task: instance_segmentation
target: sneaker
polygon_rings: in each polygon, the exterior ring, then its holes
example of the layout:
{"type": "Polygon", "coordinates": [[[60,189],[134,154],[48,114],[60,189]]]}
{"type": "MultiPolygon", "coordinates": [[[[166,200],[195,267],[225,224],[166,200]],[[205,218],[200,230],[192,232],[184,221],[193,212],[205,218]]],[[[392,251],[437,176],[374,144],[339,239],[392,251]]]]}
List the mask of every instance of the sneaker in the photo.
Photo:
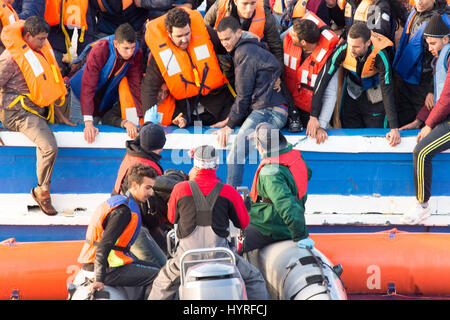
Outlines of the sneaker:
{"type": "Polygon", "coordinates": [[[418,224],[426,220],[430,215],[430,210],[429,206],[428,206],[424,208],[421,204],[417,202],[415,206],[406,213],[402,218],[402,222],[408,224],[418,224]]]}

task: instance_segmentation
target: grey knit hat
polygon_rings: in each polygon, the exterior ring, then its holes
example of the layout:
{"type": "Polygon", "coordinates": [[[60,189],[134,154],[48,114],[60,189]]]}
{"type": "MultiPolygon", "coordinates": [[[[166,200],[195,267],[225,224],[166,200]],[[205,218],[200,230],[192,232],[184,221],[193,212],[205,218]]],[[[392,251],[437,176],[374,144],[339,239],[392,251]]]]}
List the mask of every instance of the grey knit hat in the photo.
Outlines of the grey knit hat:
{"type": "Polygon", "coordinates": [[[450,28],[449,27],[443,20],[441,16],[442,15],[437,14],[432,16],[432,17],[426,26],[424,30],[424,36],[439,38],[441,38],[445,36],[449,36],[450,32],[450,28]]]}
{"type": "Polygon", "coordinates": [[[194,149],[193,157],[194,159],[194,167],[196,167],[200,169],[216,169],[218,166],[218,154],[214,147],[210,145],[203,145],[194,149]]]}
{"type": "Polygon", "coordinates": [[[288,144],[286,139],[279,129],[275,127],[269,123],[265,122],[257,125],[254,132],[249,135],[249,139],[259,143],[260,146],[266,151],[276,151],[285,148],[288,144]]]}

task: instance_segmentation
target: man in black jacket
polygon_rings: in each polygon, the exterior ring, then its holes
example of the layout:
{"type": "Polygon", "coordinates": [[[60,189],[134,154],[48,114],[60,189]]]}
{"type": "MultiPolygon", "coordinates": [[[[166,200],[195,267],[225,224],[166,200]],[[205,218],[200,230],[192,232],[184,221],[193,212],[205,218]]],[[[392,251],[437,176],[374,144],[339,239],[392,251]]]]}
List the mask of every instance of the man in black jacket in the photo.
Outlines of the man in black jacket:
{"type": "Polygon", "coordinates": [[[100,205],[92,216],[86,234],[86,241],[81,251],[78,261],[83,264],[82,269],[88,271],[94,271],[94,280],[91,289],[101,291],[105,285],[116,286],[128,286],[145,287],[148,296],[152,284],[159,271],[160,267],[140,261],[130,252],[130,248],[136,239],[141,227],[139,204],[146,201],[153,194],[153,187],[157,173],[153,168],[142,164],[138,164],[130,169],[129,180],[129,189],[125,196],[117,195],[110,198],[100,205]]]}
{"type": "Polygon", "coordinates": [[[392,79],[391,59],[388,48],[392,46],[392,42],[385,37],[371,32],[364,22],[355,23],[349,30],[348,39],[337,47],[315,81],[320,84],[315,87],[311,104],[311,116],[318,117],[322,108],[322,98],[326,88],[331,79],[341,65],[345,68],[347,87],[344,94],[341,120],[343,128],[386,128],[388,124],[391,130],[387,133],[386,138],[391,146],[399,144],[401,139],[399,131],[397,111],[394,101],[394,90],[392,79]]]}
{"type": "Polygon", "coordinates": [[[250,33],[242,31],[238,22],[233,16],[222,18],[217,28],[219,37],[223,45],[233,58],[235,68],[236,90],[237,95],[226,120],[221,124],[222,128],[216,132],[219,144],[223,147],[227,145],[228,137],[236,126],[241,126],[236,136],[227,159],[228,170],[227,175],[227,184],[237,187],[242,184],[245,163],[250,153],[248,135],[253,132],[258,123],[269,122],[277,128],[283,128],[286,122],[288,113],[285,98],[281,92],[280,84],[281,66],[273,54],[266,50],[263,45],[250,33]]]}

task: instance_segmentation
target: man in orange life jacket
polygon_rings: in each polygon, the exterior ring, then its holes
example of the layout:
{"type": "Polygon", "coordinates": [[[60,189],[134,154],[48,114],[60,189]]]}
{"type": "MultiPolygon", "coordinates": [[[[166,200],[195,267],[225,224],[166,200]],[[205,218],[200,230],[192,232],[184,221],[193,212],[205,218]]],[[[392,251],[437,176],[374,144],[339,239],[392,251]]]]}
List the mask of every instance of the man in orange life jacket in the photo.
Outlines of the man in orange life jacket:
{"type": "Polygon", "coordinates": [[[146,165],[139,164],[132,167],[128,176],[129,188],[127,194],[113,196],[101,204],[91,217],[86,234],[86,241],[79,255],[78,262],[83,264],[82,268],[87,271],[94,271],[92,290],[102,291],[104,285],[117,286],[127,286],[146,287],[146,297],[153,281],[159,271],[160,267],[137,260],[130,250],[140,231],[141,225],[141,215],[138,204],[146,201],[153,194],[153,187],[157,174],[154,169],[146,165]]]}
{"type": "Polygon", "coordinates": [[[307,183],[311,176],[311,171],[304,161],[300,152],[293,149],[279,129],[264,121],[256,127],[250,139],[255,141],[256,147],[263,159],[258,168],[254,178],[250,195],[252,202],[249,214],[250,218],[250,224],[244,231],[245,238],[242,252],[246,252],[261,248],[272,243],[288,239],[298,242],[298,246],[312,248],[314,242],[308,238],[309,233],[305,221],[304,213],[307,196],[307,183]]]}
{"type": "Polygon", "coordinates": [[[137,136],[137,125],[143,116],[139,89],[142,77],[142,50],[138,47],[135,30],[128,24],[123,24],[117,28],[115,34],[100,40],[87,47],[80,57],[82,67],[70,78],[71,92],[71,102],[70,119],[75,123],[80,124],[84,123],[84,138],[89,143],[93,143],[99,130],[93,125],[100,120],[105,124],[125,128],[129,137],[133,139],[137,136]],[[81,58],[87,54],[85,65],[81,58]]]}
{"type": "Polygon", "coordinates": [[[293,103],[296,107],[296,112],[291,112],[289,122],[289,132],[296,132],[295,127],[295,121],[301,121],[303,127],[308,127],[306,133],[313,138],[319,143],[326,139],[327,135],[325,130],[327,127],[333,113],[336,101],[337,83],[338,77],[336,73],[330,81],[323,98],[323,104],[321,112],[318,118],[310,116],[312,95],[318,76],[324,67],[329,57],[333,51],[338,41],[337,35],[327,27],[325,23],[312,12],[308,12],[302,19],[296,19],[283,41],[285,54],[284,63],[284,77],[286,85],[293,99],[293,103]]]}
{"type": "MultiPolygon", "coordinates": [[[[14,0],[0,0],[0,34],[4,27],[5,27],[10,24],[19,20],[19,18],[16,12],[12,6],[14,2],[14,0]]],[[[0,55],[4,50],[5,49],[3,45],[0,40],[0,55]]]]}
{"type": "Polygon", "coordinates": [[[164,114],[163,118],[168,118],[181,128],[191,125],[196,121],[201,120],[203,125],[210,125],[225,119],[234,101],[216,56],[219,53],[226,53],[217,36],[216,32],[209,26],[205,26],[201,14],[197,11],[179,8],[173,8],[165,15],[148,22],[145,39],[151,54],[141,88],[142,105],[145,112],[158,103],[158,95],[164,83],[167,85],[170,94],[168,99],[173,99],[172,105],[168,105],[162,110],[158,105],[158,111],[164,114]],[[204,112],[200,112],[203,106],[204,112]]]}
{"type": "Polygon", "coordinates": [[[67,92],[63,79],[58,67],[47,38],[50,27],[46,21],[39,17],[33,16],[24,21],[20,20],[4,28],[1,35],[1,39],[6,49],[0,56],[0,120],[8,130],[21,132],[37,146],[36,157],[36,170],[38,185],[31,190],[31,194],[44,213],[48,215],[56,215],[57,213],[51,202],[50,192],[51,178],[58,150],[56,140],[46,121],[53,123],[55,114],[55,102],[59,101],[64,98],[67,92]]]}

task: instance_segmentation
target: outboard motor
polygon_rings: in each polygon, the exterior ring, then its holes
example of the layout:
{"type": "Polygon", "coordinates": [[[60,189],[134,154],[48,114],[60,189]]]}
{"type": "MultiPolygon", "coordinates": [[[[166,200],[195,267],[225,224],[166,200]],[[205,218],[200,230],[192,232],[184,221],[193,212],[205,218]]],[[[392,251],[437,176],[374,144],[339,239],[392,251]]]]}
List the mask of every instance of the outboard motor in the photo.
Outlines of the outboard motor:
{"type": "Polygon", "coordinates": [[[68,300],[138,300],[144,298],[144,287],[114,287],[105,285],[103,290],[92,292],[90,288],[92,283],[94,282],[94,272],[88,271],[81,269],[75,278],[73,282],[68,284],[68,294],[69,292],[68,300]]]}
{"type": "Polygon", "coordinates": [[[218,247],[220,248],[206,248],[189,250],[184,253],[180,260],[180,284],[179,292],[180,300],[247,300],[244,282],[237,268],[234,253],[228,248],[218,247]]]}

